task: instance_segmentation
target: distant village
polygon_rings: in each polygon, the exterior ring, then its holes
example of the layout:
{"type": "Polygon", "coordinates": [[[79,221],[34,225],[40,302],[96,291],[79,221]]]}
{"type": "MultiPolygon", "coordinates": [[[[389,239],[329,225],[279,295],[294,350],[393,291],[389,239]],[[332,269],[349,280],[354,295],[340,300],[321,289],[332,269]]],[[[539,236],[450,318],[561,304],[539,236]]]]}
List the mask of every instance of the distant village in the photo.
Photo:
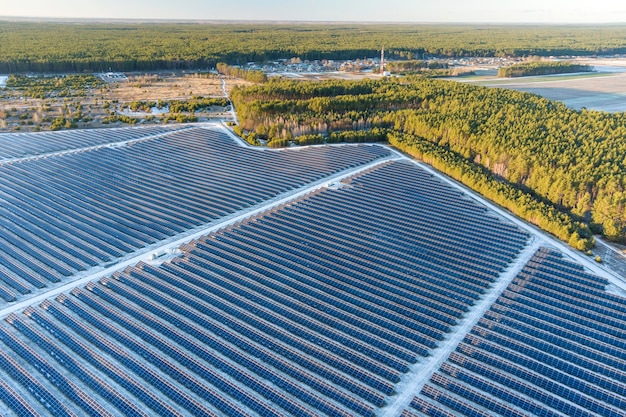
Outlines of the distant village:
{"type": "MultiPolygon", "coordinates": [[[[381,57],[350,60],[302,60],[299,58],[285,59],[281,59],[261,64],[253,62],[248,63],[245,68],[251,70],[259,70],[264,72],[270,76],[275,75],[338,72],[371,72],[372,70],[380,68],[381,57]]],[[[491,57],[438,58],[434,57],[424,60],[428,62],[435,62],[443,64],[449,68],[463,68],[480,67],[496,69],[504,65],[519,61],[520,58],[491,57]]],[[[394,60],[390,60],[386,62],[391,62],[394,60]]]]}

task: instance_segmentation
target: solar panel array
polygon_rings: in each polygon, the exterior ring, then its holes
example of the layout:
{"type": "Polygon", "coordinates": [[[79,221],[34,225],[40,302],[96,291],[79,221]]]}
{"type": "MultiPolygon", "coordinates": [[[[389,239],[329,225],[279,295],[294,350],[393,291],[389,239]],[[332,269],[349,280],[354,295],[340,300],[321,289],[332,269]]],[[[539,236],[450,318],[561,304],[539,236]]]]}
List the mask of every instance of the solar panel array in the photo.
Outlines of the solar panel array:
{"type": "MultiPolygon", "coordinates": [[[[388,162],[352,179],[338,189],[326,189],[182,246],[184,255],[157,266],[141,263],[8,317],[0,330],[0,399],[18,415],[57,415],[371,416],[392,397],[402,375],[430,352],[526,245],[530,235],[499,219],[461,193],[409,162],[388,162]]],[[[249,178],[264,177],[268,186],[280,186],[257,171],[249,178]]],[[[187,133],[191,153],[202,150],[187,133]]],[[[337,148],[348,155],[360,148],[337,148]]],[[[265,156],[274,162],[278,156],[268,152],[265,156]]],[[[286,169],[307,171],[296,164],[286,169]]],[[[320,169],[319,157],[310,169],[320,169]]],[[[117,170],[128,172],[121,160],[117,170]]],[[[223,152],[213,147],[211,153],[223,152]]]]}
{"type": "MultiPolygon", "coordinates": [[[[10,315],[0,325],[0,413],[21,416],[155,416],[373,416],[395,397],[400,380],[414,363],[418,367],[511,264],[531,237],[409,161],[394,161],[381,164],[333,188],[318,191],[182,246],[183,255],[157,265],[141,263],[10,315]]],[[[82,270],[114,260],[138,249],[342,171],[390,156],[389,150],[378,146],[320,147],[281,151],[238,148],[224,133],[206,128],[155,127],[88,132],[0,136],[0,296],[9,302],[82,270]],[[22,152],[9,143],[16,138],[33,145],[22,152]],[[38,157],[27,156],[69,149],[79,151],[38,157]],[[123,146],[82,149],[112,141],[123,146]]],[[[553,249],[541,248],[415,396],[401,416],[593,416],[623,416],[626,409],[626,296],[553,249]]]]}
{"type": "MultiPolygon", "coordinates": [[[[94,266],[104,264],[138,249],[256,204],[346,169],[365,164],[390,155],[389,150],[378,146],[335,147],[327,146],[288,151],[265,151],[236,146],[224,132],[207,129],[195,128],[135,142],[122,147],[107,147],[52,156],[0,163],[0,298],[10,301],[94,266]]],[[[139,129],[140,134],[132,130],[116,130],[111,135],[141,135],[147,131],[139,129]]]]}
{"type": "Polygon", "coordinates": [[[141,127],[93,130],[73,130],[54,132],[28,133],[14,133],[0,134],[0,162],[8,159],[30,157],[45,154],[101,145],[123,141],[135,140],[178,130],[187,129],[179,125],[151,126],[141,127]]]}
{"type": "Polygon", "coordinates": [[[414,399],[404,415],[450,416],[454,415],[483,416],[503,415],[508,416],[538,415],[545,416],[625,416],[626,410],[626,297],[607,290],[608,280],[587,273],[580,265],[564,259],[559,252],[542,247],[522,270],[498,300],[464,339],[414,399]]]}

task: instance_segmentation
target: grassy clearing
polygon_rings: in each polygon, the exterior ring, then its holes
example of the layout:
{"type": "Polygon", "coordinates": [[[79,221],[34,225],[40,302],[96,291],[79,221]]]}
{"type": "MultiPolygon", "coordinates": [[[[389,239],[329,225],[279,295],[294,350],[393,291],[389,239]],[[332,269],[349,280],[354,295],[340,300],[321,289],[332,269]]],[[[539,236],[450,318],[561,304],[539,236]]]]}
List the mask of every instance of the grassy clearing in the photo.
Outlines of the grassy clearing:
{"type": "Polygon", "coordinates": [[[589,78],[599,78],[612,76],[616,75],[614,73],[596,72],[588,72],[586,73],[563,74],[553,75],[521,77],[502,79],[496,79],[491,76],[482,76],[468,77],[454,78],[454,80],[462,81],[472,81],[474,84],[482,86],[490,86],[515,85],[535,83],[560,81],[577,80],[583,80],[589,78]]]}

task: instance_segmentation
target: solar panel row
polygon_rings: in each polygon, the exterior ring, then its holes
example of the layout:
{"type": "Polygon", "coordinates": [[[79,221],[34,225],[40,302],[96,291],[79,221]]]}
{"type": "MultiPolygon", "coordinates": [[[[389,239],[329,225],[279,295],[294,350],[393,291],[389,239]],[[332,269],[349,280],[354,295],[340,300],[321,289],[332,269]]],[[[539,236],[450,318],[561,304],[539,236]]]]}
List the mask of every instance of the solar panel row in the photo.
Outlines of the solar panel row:
{"type": "MultiPolygon", "coordinates": [[[[191,129],[141,141],[122,147],[97,149],[50,157],[0,164],[0,298],[10,301],[81,271],[125,255],[143,247],[245,208],[350,167],[369,163],[379,158],[389,156],[389,150],[376,146],[304,148],[296,152],[272,152],[233,146],[232,141],[225,133],[206,129],[191,129]]],[[[123,130],[114,132],[118,135],[135,132],[123,130]]]]}
{"type": "Polygon", "coordinates": [[[8,159],[30,157],[44,154],[77,149],[145,138],[187,128],[179,125],[154,126],[135,128],[124,128],[100,130],[74,130],[55,132],[33,133],[9,133],[0,135],[0,161],[8,159]]]}
{"type": "MultiPolygon", "coordinates": [[[[182,246],[183,255],[157,266],[141,263],[25,310],[23,314],[11,314],[0,328],[1,351],[11,351],[16,365],[0,360],[0,369],[31,394],[16,403],[3,402],[17,413],[21,403],[39,403],[33,410],[42,414],[57,414],[47,396],[67,402],[67,412],[96,414],[100,407],[110,414],[145,415],[372,416],[383,406],[410,365],[429,353],[523,248],[530,236],[498,218],[414,165],[392,161],[344,183],[338,190],[326,189],[182,246]],[[427,233],[430,225],[441,230],[441,243],[427,233]]],[[[349,161],[377,158],[377,153],[366,148],[336,148],[349,161]]],[[[205,132],[185,132],[191,144],[205,132]]],[[[319,158],[328,157],[328,148],[319,148],[319,158]]],[[[217,144],[204,154],[221,153],[217,144]]]]}
{"type": "Polygon", "coordinates": [[[555,251],[542,247],[527,264],[486,314],[457,347],[414,400],[411,407],[427,415],[440,415],[440,410],[466,415],[479,415],[484,412],[502,415],[525,415],[620,416],[626,408],[626,315],[623,310],[626,305],[626,298],[606,292],[607,280],[590,274],[555,251]]]}

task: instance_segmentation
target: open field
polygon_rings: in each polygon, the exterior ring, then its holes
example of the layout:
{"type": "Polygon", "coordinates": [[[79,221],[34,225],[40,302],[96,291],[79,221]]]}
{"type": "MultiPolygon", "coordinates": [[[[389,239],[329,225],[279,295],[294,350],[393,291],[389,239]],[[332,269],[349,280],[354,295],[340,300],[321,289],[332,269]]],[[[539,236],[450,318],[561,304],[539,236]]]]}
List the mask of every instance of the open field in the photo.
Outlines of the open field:
{"type": "MultiPolygon", "coordinates": [[[[215,75],[175,73],[168,72],[166,73],[129,75],[127,82],[121,82],[113,83],[110,88],[102,93],[102,97],[106,100],[117,100],[121,103],[140,100],[183,100],[190,99],[195,96],[214,97],[220,97],[224,96],[222,88],[222,79],[215,75]]],[[[228,92],[238,85],[250,85],[251,83],[238,79],[227,79],[226,90],[228,92]]]]}
{"type": "Polygon", "coordinates": [[[143,100],[188,99],[194,96],[222,96],[221,84],[221,80],[215,77],[205,77],[190,75],[162,74],[131,75],[127,82],[112,83],[109,89],[104,91],[102,95],[105,100],[117,100],[120,102],[127,102],[139,100],[143,100]]]}
{"type": "Polygon", "coordinates": [[[490,76],[459,78],[455,80],[469,82],[478,85],[524,91],[540,95],[547,98],[564,102],[568,106],[578,110],[582,108],[612,112],[621,112],[626,111],[626,61],[622,60],[582,60],[580,62],[595,66],[597,72],[546,76],[525,77],[505,79],[490,76]]]}
{"type": "MultiPolygon", "coordinates": [[[[92,128],[122,125],[119,121],[102,122],[118,115],[131,116],[135,123],[162,123],[167,114],[128,112],[129,103],[136,101],[149,101],[190,100],[196,97],[224,97],[222,79],[216,75],[163,72],[143,74],[128,74],[128,78],[106,83],[104,87],[88,89],[67,96],[52,90],[43,98],[33,96],[31,92],[13,88],[3,88],[0,92],[0,132],[20,131],[24,132],[54,129],[55,121],[65,119],[60,128],[68,128],[65,124],[69,120],[72,128],[92,128]]],[[[222,120],[230,120],[230,114],[224,108],[212,108],[205,111],[197,111],[194,115],[199,122],[222,120]]],[[[228,79],[225,85],[227,93],[236,85],[247,85],[246,81],[228,79]]],[[[6,76],[0,76],[0,85],[6,82],[6,76]]]]}

